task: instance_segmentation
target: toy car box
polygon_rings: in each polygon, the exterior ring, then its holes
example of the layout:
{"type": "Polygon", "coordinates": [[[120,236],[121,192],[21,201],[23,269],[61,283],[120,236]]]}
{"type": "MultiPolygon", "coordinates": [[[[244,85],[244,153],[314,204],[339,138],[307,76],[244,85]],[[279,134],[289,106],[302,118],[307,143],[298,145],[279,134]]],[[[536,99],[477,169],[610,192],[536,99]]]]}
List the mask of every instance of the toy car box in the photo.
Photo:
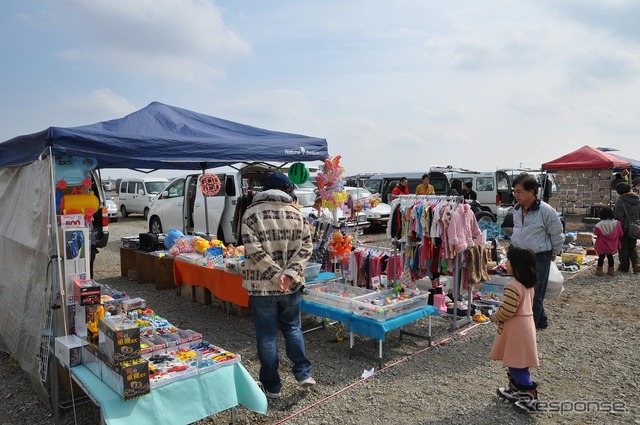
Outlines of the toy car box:
{"type": "Polygon", "coordinates": [[[101,288],[99,284],[91,279],[77,279],[73,281],[74,285],[74,295],[76,303],[82,306],[101,304],[101,288]]]}
{"type": "Polygon", "coordinates": [[[394,288],[378,293],[352,300],[354,314],[370,318],[379,321],[384,321],[403,314],[426,307],[429,293],[415,290],[404,299],[396,297],[394,288]]]}
{"type": "Polygon", "coordinates": [[[142,358],[124,362],[118,364],[111,362],[106,354],[102,349],[91,344],[84,345],[83,364],[116,393],[126,400],[130,400],[150,393],[149,366],[147,360],[142,358]]]}
{"type": "Polygon", "coordinates": [[[131,361],[140,358],[141,354],[140,337],[140,329],[135,323],[125,318],[122,316],[112,316],[103,318],[99,322],[99,343],[100,349],[107,357],[111,361],[115,363],[119,363],[131,361]]]}
{"type": "Polygon", "coordinates": [[[59,361],[68,368],[78,365],[82,363],[82,347],[87,344],[87,342],[75,335],[59,336],[55,338],[55,354],[59,361]]]}
{"type": "Polygon", "coordinates": [[[352,300],[370,295],[376,291],[343,284],[336,280],[330,280],[304,286],[303,300],[304,300],[333,307],[347,311],[353,311],[353,305],[352,300]]]}

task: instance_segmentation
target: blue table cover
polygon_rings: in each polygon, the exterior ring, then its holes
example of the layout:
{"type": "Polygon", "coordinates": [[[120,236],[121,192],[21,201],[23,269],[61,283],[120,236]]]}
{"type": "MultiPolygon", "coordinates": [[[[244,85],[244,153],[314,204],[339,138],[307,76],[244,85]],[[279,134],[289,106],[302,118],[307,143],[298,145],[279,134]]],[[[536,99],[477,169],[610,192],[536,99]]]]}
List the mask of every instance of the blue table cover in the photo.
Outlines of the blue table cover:
{"type": "Polygon", "coordinates": [[[71,368],[71,372],[99,403],[105,422],[111,425],[127,425],[188,424],[222,411],[236,406],[240,404],[253,411],[264,414],[267,412],[267,399],[252,377],[239,362],[203,374],[180,380],[152,389],[150,394],[126,401],[112,390],[85,367],[81,365],[71,368]]]}
{"type": "Polygon", "coordinates": [[[411,323],[429,315],[439,315],[438,309],[430,305],[423,308],[400,315],[384,321],[379,321],[355,314],[354,313],[317,303],[307,301],[303,299],[300,305],[300,310],[303,312],[326,318],[348,324],[351,332],[384,341],[386,333],[411,323]]]}

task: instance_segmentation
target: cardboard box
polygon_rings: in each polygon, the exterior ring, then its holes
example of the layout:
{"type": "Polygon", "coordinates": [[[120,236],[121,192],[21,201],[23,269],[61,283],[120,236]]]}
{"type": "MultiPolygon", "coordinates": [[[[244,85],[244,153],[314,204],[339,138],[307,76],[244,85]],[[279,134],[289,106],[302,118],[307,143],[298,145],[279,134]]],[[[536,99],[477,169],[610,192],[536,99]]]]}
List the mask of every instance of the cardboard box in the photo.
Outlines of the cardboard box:
{"type": "Polygon", "coordinates": [[[99,321],[99,345],[100,349],[106,356],[109,361],[117,364],[137,359],[141,357],[140,336],[140,330],[136,323],[132,322],[122,316],[112,316],[104,318],[99,321]]]}
{"type": "Polygon", "coordinates": [[[75,279],[74,282],[74,295],[76,303],[82,306],[100,304],[101,300],[100,298],[101,294],[101,285],[91,279],[75,279]]]}
{"type": "Polygon", "coordinates": [[[183,283],[181,281],[179,288],[181,297],[186,300],[191,301],[195,301],[195,293],[194,286],[189,284],[183,283]]]}
{"type": "Polygon", "coordinates": [[[174,281],[173,267],[174,259],[164,256],[162,257],[156,257],[154,261],[154,270],[155,274],[154,278],[157,290],[173,289],[177,288],[174,281]]]}
{"type": "Polygon", "coordinates": [[[141,358],[136,360],[131,361],[120,364],[115,364],[109,361],[102,362],[102,381],[118,394],[126,400],[130,400],[150,393],[149,369],[147,360],[141,358]]]}
{"type": "Polygon", "coordinates": [[[211,304],[212,301],[211,294],[210,290],[206,288],[200,286],[196,286],[195,289],[195,299],[198,303],[205,304],[211,304]]]}
{"type": "Polygon", "coordinates": [[[65,290],[66,304],[70,305],[75,303],[73,280],[81,280],[90,279],[90,242],[88,228],[84,227],[63,227],[59,228],[60,236],[60,250],[63,260],[63,272],[65,280],[65,290]]]}
{"type": "Polygon", "coordinates": [[[154,268],[154,260],[156,257],[150,254],[140,251],[136,251],[136,266],[138,277],[138,283],[142,284],[151,283],[155,283],[154,277],[155,273],[154,268]]]}
{"type": "Polygon", "coordinates": [[[90,344],[88,344],[83,346],[82,359],[82,364],[88,369],[96,376],[100,379],[102,379],[102,362],[98,353],[98,348],[90,344]]]}
{"type": "Polygon", "coordinates": [[[129,277],[129,270],[137,270],[136,265],[136,251],[128,248],[121,247],[120,249],[121,277],[129,277]]]}
{"type": "Polygon", "coordinates": [[[90,305],[82,306],[78,304],[75,304],[75,315],[74,319],[75,323],[75,332],[77,336],[84,338],[88,336],[87,324],[95,319],[95,317],[99,304],[95,305],[90,305]]]}
{"type": "Polygon", "coordinates": [[[585,232],[578,232],[576,240],[576,243],[581,246],[585,247],[589,247],[593,246],[594,238],[594,237],[593,233],[585,232]]]}
{"type": "Polygon", "coordinates": [[[87,344],[87,342],[75,335],[59,336],[55,338],[55,354],[59,361],[68,368],[78,365],[82,363],[82,347],[87,344]]]}
{"type": "Polygon", "coordinates": [[[568,253],[561,253],[562,263],[571,261],[576,262],[579,264],[583,264],[584,258],[584,254],[568,253]]]}
{"type": "MultiPolygon", "coordinates": [[[[99,371],[96,375],[108,386],[119,395],[126,400],[130,400],[150,393],[149,377],[149,369],[147,361],[141,358],[119,364],[110,361],[102,350],[90,344],[85,347],[85,354],[87,354],[95,360],[92,367],[99,365],[99,371]]],[[[85,365],[89,368],[91,366],[85,365]]]]}

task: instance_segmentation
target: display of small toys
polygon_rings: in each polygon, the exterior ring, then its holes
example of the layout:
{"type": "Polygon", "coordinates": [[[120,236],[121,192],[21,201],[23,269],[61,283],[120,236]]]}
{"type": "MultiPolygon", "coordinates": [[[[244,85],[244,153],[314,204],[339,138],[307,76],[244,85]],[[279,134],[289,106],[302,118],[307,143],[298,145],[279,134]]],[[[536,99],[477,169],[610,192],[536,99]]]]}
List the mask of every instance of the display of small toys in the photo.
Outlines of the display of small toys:
{"type": "Polygon", "coordinates": [[[377,293],[374,295],[353,301],[355,314],[369,317],[379,321],[383,321],[404,313],[425,307],[427,304],[428,293],[422,293],[417,289],[410,290],[398,284],[395,288],[377,293]]]}

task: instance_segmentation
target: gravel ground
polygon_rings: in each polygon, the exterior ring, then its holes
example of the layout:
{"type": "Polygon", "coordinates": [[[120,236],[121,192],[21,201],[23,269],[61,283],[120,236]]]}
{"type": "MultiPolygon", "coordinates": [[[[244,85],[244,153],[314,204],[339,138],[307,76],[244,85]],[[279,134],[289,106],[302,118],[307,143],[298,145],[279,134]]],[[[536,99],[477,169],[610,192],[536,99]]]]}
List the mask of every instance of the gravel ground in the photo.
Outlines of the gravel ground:
{"type": "MultiPolygon", "coordinates": [[[[542,367],[533,371],[533,379],[539,382],[540,399],[549,402],[562,402],[563,412],[528,415],[521,414],[495,397],[495,388],[505,385],[506,377],[502,365],[487,358],[494,335],[493,325],[471,325],[453,332],[443,318],[433,318],[434,345],[429,348],[425,340],[408,337],[400,339],[398,330],[388,334],[384,345],[385,367],[378,371],[376,363],[363,357],[348,358],[348,338],[338,343],[335,336],[341,327],[331,326],[305,335],[307,350],[318,385],[306,391],[299,388],[290,372],[290,363],[283,357],[281,367],[284,380],[283,396],[280,400],[270,401],[267,415],[260,415],[239,407],[236,424],[344,424],[489,424],[496,423],[537,424],[639,424],[638,387],[640,383],[638,322],[640,317],[637,274],[595,277],[591,267],[581,272],[566,276],[565,291],[559,299],[546,301],[551,326],[537,335],[542,367]],[[369,379],[361,379],[362,372],[375,367],[377,372],[369,379]],[[610,413],[613,401],[625,408],[621,413],[610,413]],[[591,401],[589,413],[585,413],[586,401],[591,401]]],[[[96,280],[145,299],[148,305],[177,326],[200,331],[206,339],[241,355],[245,368],[256,378],[260,366],[256,356],[251,318],[224,314],[219,307],[185,301],[172,290],[156,291],[154,285],[142,285],[120,277],[119,258],[120,237],[134,235],[145,231],[146,222],[140,217],[133,216],[111,224],[110,244],[98,254],[96,262],[96,280]]],[[[7,354],[0,354],[0,424],[52,424],[55,418],[48,408],[38,400],[25,374],[10,362],[7,354]]],[[[61,424],[92,424],[98,422],[99,411],[89,403],[60,412],[61,424]]],[[[197,422],[197,424],[227,424],[231,416],[224,412],[197,422]]],[[[427,333],[428,320],[424,319],[409,326],[409,331],[427,333]]],[[[363,339],[364,349],[375,356],[377,346],[363,339]]],[[[579,225],[569,218],[567,222],[568,230],[578,230],[579,225]]],[[[304,325],[320,319],[303,316],[304,325]]]]}

